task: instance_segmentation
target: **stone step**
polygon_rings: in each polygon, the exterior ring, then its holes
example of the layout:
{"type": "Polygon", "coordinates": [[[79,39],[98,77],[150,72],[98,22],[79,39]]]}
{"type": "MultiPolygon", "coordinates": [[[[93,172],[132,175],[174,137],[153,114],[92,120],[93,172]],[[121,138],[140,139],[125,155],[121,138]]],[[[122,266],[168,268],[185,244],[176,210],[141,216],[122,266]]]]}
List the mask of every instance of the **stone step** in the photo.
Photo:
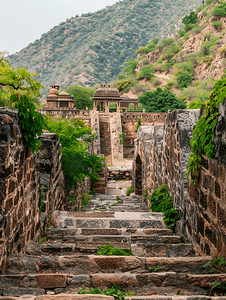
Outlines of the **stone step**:
{"type": "Polygon", "coordinates": [[[141,256],[154,257],[181,257],[179,256],[186,257],[191,256],[191,257],[195,256],[195,252],[192,244],[160,244],[162,243],[157,244],[149,243],[150,242],[145,243],[141,243],[137,241],[135,244],[131,243],[131,248],[133,255],[138,256],[143,255],[141,256]]]}
{"type": "MultiPolygon", "coordinates": [[[[55,242],[51,243],[37,244],[32,242],[28,243],[26,250],[26,254],[31,255],[38,255],[36,256],[44,255],[75,254],[96,254],[98,250],[97,245],[100,243],[96,242],[85,242],[79,241],[81,242],[71,243],[59,243],[55,242]]],[[[126,248],[130,248],[130,244],[128,243],[121,243],[113,242],[115,243],[111,243],[113,247],[117,247],[122,249],[125,250],[126,248]]]]}
{"type": "MultiPolygon", "coordinates": [[[[82,295],[76,294],[65,294],[55,295],[45,294],[45,290],[41,289],[25,289],[19,288],[13,289],[15,288],[10,288],[9,290],[5,289],[4,292],[4,296],[0,296],[0,300],[56,300],[96,300],[112,300],[116,299],[112,296],[100,295],[99,293],[98,295],[92,294],[86,294],[82,295]],[[28,294],[23,294],[26,293],[28,294]]],[[[49,292],[54,294],[56,293],[54,292],[49,292]]]]}
{"type": "Polygon", "coordinates": [[[117,229],[119,228],[81,228],[77,229],[69,228],[49,228],[48,235],[53,236],[70,236],[75,235],[77,236],[82,235],[80,236],[86,235],[84,236],[93,235],[105,235],[103,236],[111,235],[115,235],[126,236],[131,234],[136,235],[149,235],[147,236],[156,235],[171,235],[172,231],[171,230],[166,228],[162,229],[157,229],[149,228],[145,229],[129,228],[117,229]]]}
{"type": "Polygon", "coordinates": [[[82,289],[84,287],[89,288],[98,287],[102,288],[111,287],[113,283],[121,286],[122,289],[126,291],[134,291],[138,295],[143,295],[149,292],[160,294],[170,293],[176,295],[180,290],[186,295],[199,295],[206,292],[209,288],[209,284],[216,281],[221,282],[226,281],[226,274],[205,274],[197,275],[186,273],[164,272],[166,273],[145,273],[141,274],[121,273],[109,273],[85,275],[53,274],[7,275],[0,275],[0,285],[3,291],[3,296],[15,296],[14,290],[19,295],[25,295],[27,290],[32,289],[36,292],[43,293],[43,290],[64,293],[72,293],[82,289]]]}
{"type": "MultiPolygon", "coordinates": [[[[150,242],[143,242],[137,241],[125,242],[124,243],[122,239],[121,242],[111,242],[111,246],[123,249],[130,248],[134,256],[161,257],[177,257],[181,256],[185,257],[190,256],[194,256],[195,252],[191,244],[168,244],[158,243],[154,244],[150,242]]],[[[96,254],[98,250],[97,245],[101,244],[104,247],[106,243],[103,238],[102,242],[99,240],[91,242],[85,241],[76,241],[73,243],[48,242],[43,244],[38,244],[31,242],[29,242],[26,249],[26,253],[29,255],[45,255],[52,254],[50,255],[67,254],[96,254]]]]}
{"type": "MultiPolygon", "coordinates": [[[[139,219],[126,219],[126,216],[125,219],[121,219],[117,218],[113,219],[109,218],[108,219],[102,218],[103,219],[98,218],[92,219],[93,218],[88,219],[84,218],[65,218],[59,221],[58,226],[58,227],[65,228],[69,227],[78,228],[155,228],[157,229],[166,228],[166,226],[163,221],[162,218],[139,219]]],[[[128,211],[127,214],[129,214],[128,211]]]]}
{"type": "Polygon", "coordinates": [[[226,300],[226,296],[210,296],[212,297],[199,295],[189,296],[176,295],[168,296],[156,295],[158,294],[151,296],[129,296],[125,297],[125,300],[226,300]]]}
{"type": "Polygon", "coordinates": [[[184,272],[202,274],[206,271],[201,267],[212,259],[209,257],[189,257],[185,258],[181,257],[169,258],[156,258],[128,256],[112,256],[90,255],[66,255],[64,256],[20,256],[11,258],[8,262],[6,273],[9,274],[18,274],[22,273],[26,274],[45,273],[65,273],[75,275],[83,274],[88,275],[95,273],[115,273],[119,272],[140,273],[155,273],[160,267],[162,268],[161,272],[179,272],[186,273],[184,272]]]}
{"type": "Polygon", "coordinates": [[[150,236],[146,235],[128,235],[124,236],[114,235],[98,235],[90,236],[92,235],[84,236],[86,235],[81,236],[81,235],[76,236],[76,235],[65,236],[57,235],[51,235],[50,238],[55,241],[60,242],[58,241],[70,243],[83,242],[96,242],[102,245],[104,244],[105,246],[106,242],[115,243],[113,242],[121,243],[133,243],[135,242],[144,243],[148,242],[155,243],[176,244],[181,243],[181,238],[178,236],[164,236],[154,235],[150,236]]]}

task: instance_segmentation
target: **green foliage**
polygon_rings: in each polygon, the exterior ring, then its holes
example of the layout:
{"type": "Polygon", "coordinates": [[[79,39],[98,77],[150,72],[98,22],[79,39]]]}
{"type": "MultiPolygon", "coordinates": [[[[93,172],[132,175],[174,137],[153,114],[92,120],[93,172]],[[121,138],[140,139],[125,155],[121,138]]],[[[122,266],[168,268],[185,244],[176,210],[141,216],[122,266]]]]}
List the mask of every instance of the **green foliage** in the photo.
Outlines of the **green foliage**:
{"type": "Polygon", "coordinates": [[[177,98],[176,98],[175,94],[170,91],[166,89],[162,90],[159,86],[156,90],[156,91],[151,92],[146,92],[141,96],[139,98],[139,102],[142,103],[143,107],[145,108],[146,112],[168,112],[168,110],[184,109],[186,108],[186,104],[181,100],[177,98]]]}
{"type": "Polygon", "coordinates": [[[163,219],[166,224],[168,228],[174,230],[176,223],[176,222],[179,218],[179,214],[173,206],[173,200],[169,193],[169,189],[167,188],[167,184],[165,184],[161,186],[157,190],[153,191],[152,196],[151,194],[149,200],[150,198],[151,205],[150,209],[154,212],[163,212],[164,214],[164,219],[163,219]]]}
{"type": "Polygon", "coordinates": [[[217,41],[213,41],[209,40],[211,41],[206,41],[202,42],[201,47],[201,52],[203,56],[208,56],[212,54],[213,54],[214,49],[217,45],[217,41]]]}
{"type": "Polygon", "coordinates": [[[223,23],[218,21],[214,21],[211,25],[217,30],[219,28],[223,25],[223,23]]]}
{"type": "Polygon", "coordinates": [[[105,246],[97,245],[98,251],[97,250],[97,255],[112,255],[127,256],[131,256],[132,254],[130,248],[125,248],[127,249],[123,250],[120,248],[113,247],[108,241],[105,246]]]}
{"type": "Polygon", "coordinates": [[[225,296],[226,294],[226,281],[222,281],[224,282],[213,282],[209,284],[211,287],[209,291],[209,295],[213,295],[218,294],[216,295],[221,295],[225,296]]]}
{"type": "Polygon", "coordinates": [[[158,265],[154,270],[154,272],[158,272],[162,270],[163,268],[162,267],[158,265]]]}
{"type": "Polygon", "coordinates": [[[181,89],[185,88],[191,84],[192,80],[192,75],[188,72],[187,71],[180,73],[177,77],[177,82],[180,89],[181,89]]]}
{"type": "Polygon", "coordinates": [[[194,24],[197,24],[195,23],[199,22],[199,20],[197,16],[197,13],[193,11],[188,15],[186,16],[182,19],[182,23],[185,25],[184,28],[186,31],[191,30],[194,24]]]}
{"type": "Polygon", "coordinates": [[[172,45],[172,46],[167,48],[163,50],[163,57],[165,60],[166,58],[169,63],[170,61],[173,57],[175,55],[180,51],[183,49],[180,46],[176,45],[172,45]]]}
{"type": "Polygon", "coordinates": [[[159,38],[154,38],[152,41],[153,44],[156,45],[157,45],[157,44],[159,40],[159,38]]]}
{"type": "Polygon", "coordinates": [[[143,199],[145,203],[147,200],[148,193],[147,189],[144,189],[144,192],[143,199]]]}
{"type": "Polygon", "coordinates": [[[206,264],[202,266],[202,268],[208,270],[204,273],[208,274],[221,273],[225,273],[226,269],[226,261],[225,259],[221,254],[220,257],[216,259],[211,259],[211,261],[206,264]]]}
{"type": "Polygon", "coordinates": [[[134,59],[127,62],[127,64],[128,66],[125,67],[123,71],[128,75],[133,74],[135,74],[135,70],[137,66],[138,62],[138,61],[134,59]]]}
{"type": "Polygon", "coordinates": [[[45,190],[43,185],[41,186],[40,187],[40,195],[41,199],[40,206],[40,210],[41,212],[45,212],[45,201],[46,199],[45,194],[45,190]]]}
{"type": "Polygon", "coordinates": [[[204,37],[205,40],[206,38],[209,42],[212,35],[211,33],[207,33],[204,37]]]}
{"type": "Polygon", "coordinates": [[[164,48],[174,44],[175,40],[174,38],[169,38],[171,39],[162,40],[162,41],[158,46],[159,49],[164,49],[164,48]]]}
{"type": "Polygon", "coordinates": [[[6,53],[2,52],[0,52],[0,86],[1,84],[3,90],[3,94],[1,95],[1,99],[4,95],[9,98],[11,94],[15,94],[15,93],[28,96],[31,97],[39,97],[40,95],[40,90],[42,87],[41,83],[37,80],[32,79],[32,77],[36,77],[39,75],[36,73],[31,73],[26,70],[25,67],[16,69],[13,68],[10,63],[8,59],[4,58],[6,53]]]}
{"type": "Polygon", "coordinates": [[[210,159],[214,157],[214,150],[215,146],[214,141],[214,133],[217,122],[218,114],[218,110],[220,103],[224,103],[226,91],[226,79],[224,79],[216,82],[213,89],[209,100],[206,101],[205,113],[196,124],[195,128],[193,132],[193,137],[190,142],[191,148],[191,154],[189,158],[187,177],[187,181],[191,173],[191,182],[194,186],[199,177],[199,171],[201,163],[201,155],[204,154],[210,159]]]}
{"type": "Polygon", "coordinates": [[[142,66],[140,70],[137,74],[137,78],[139,79],[146,78],[144,77],[149,78],[153,77],[154,67],[152,64],[148,64],[150,65],[146,65],[142,66]]]}
{"type": "Polygon", "coordinates": [[[192,100],[189,105],[188,108],[189,109],[201,109],[201,108],[203,104],[203,102],[199,100],[192,100]]]}
{"type": "Polygon", "coordinates": [[[37,113],[36,108],[32,100],[25,95],[24,95],[15,94],[10,97],[10,101],[12,102],[12,107],[18,109],[19,117],[19,123],[21,124],[22,134],[25,141],[31,151],[34,152],[38,153],[41,143],[36,136],[40,136],[42,133],[42,127],[43,119],[42,115],[38,112],[37,113]]]}
{"type": "Polygon", "coordinates": [[[135,294],[132,292],[127,292],[129,293],[122,292],[120,286],[113,283],[111,283],[112,285],[112,287],[107,289],[102,292],[101,288],[97,287],[91,290],[87,291],[86,292],[86,288],[82,288],[79,292],[78,290],[78,294],[102,294],[110,296],[112,296],[116,299],[114,300],[124,300],[126,296],[132,296],[135,294]]]}
{"type": "Polygon", "coordinates": [[[141,126],[141,118],[138,118],[138,120],[135,132],[137,132],[139,127],[141,126]]]}
{"type": "Polygon", "coordinates": [[[184,39],[187,40],[190,38],[190,35],[187,33],[184,34],[184,39]]]}
{"type": "Polygon", "coordinates": [[[178,33],[179,37],[181,37],[185,35],[186,31],[182,29],[179,29],[177,33],[178,33]]]}
{"type": "Polygon", "coordinates": [[[44,128],[51,132],[57,133],[58,134],[62,149],[62,168],[63,168],[67,183],[70,188],[76,187],[77,182],[81,183],[85,178],[90,177],[92,184],[99,179],[98,172],[102,170],[102,158],[95,155],[90,155],[88,151],[88,145],[96,136],[91,134],[92,129],[87,126],[83,121],[77,118],[69,120],[71,121],[60,119],[52,120],[49,116],[45,116],[44,121],[44,128]]]}
{"type": "Polygon", "coordinates": [[[222,16],[222,17],[226,16],[226,3],[223,3],[219,5],[214,7],[211,12],[211,15],[214,16],[222,16]]]}
{"type": "Polygon", "coordinates": [[[134,189],[133,185],[131,186],[127,189],[126,195],[127,193],[127,196],[130,196],[131,193],[134,193],[134,189]]]}
{"type": "Polygon", "coordinates": [[[47,237],[44,237],[40,239],[39,242],[39,243],[43,244],[47,241],[47,237]]]}
{"type": "Polygon", "coordinates": [[[80,110],[85,110],[87,106],[89,110],[93,109],[93,100],[91,99],[90,98],[94,96],[94,94],[95,90],[91,88],[77,86],[75,85],[76,86],[71,86],[67,87],[66,92],[70,95],[74,95],[75,103],[74,102],[75,107],[80,110]]]}
{"type": "Polygon", "coordinates": [[[90,194],[82,194],[81,197],[82,206],[83,208],[87,206],[89,203],[91,196],[90,194]]]}
{"type": "Polygon", "coordinates": [[[121,91],[125,91],[130,87],[136,86],[137,83],[135,79],[124,79],[126,80],[122,80],[116,81],[115,85],[116,89],[118,89],[121,93],[121,91]]]}
{"type": "Polygon", "coordinates": [[[125,133],[121,133],[120,136],[120,145],[123,145],[125,140],[125,133]]]}

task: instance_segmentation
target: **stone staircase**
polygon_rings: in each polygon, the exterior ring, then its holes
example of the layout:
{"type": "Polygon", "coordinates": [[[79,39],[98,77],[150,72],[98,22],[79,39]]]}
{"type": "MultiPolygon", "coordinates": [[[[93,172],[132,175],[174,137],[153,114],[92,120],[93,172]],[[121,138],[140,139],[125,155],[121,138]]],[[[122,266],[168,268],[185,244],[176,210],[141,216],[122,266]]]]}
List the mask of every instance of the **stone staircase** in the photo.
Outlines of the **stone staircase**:
{"type": "Polygon", "coordinates": [[[113,297],[98,295],[79,295],[75,293],[84,287],[88,289],[111,287],[111,283],[119,285],[126,292],[133,291],[136,296],[127,296],[125,300],[133,300],[137,299],[144,300],[152,299],[177,300],[226,299],[226,297],[210,297],[203,295],[209,287],[209,283],[216,281],[226,281],[226,274],[204,274],[202,266],[212,259],[208,256],[196,256],[192,244],[184,243],[179,236],[175,236],[165,225],[163,221],[163,214],[148,212],[138,196],[121,196],[119,202],[114,195],[96,195],[91,198],[90,203],[83,212],[55,211],[51,217],[55,228],[50,228],[48,232],[48,241],[42,244],[30,243],[26,250],[26,254],[9,258],[4,274],[0,275],[0,298],[5,300],[24,299],[48,300],[55,299],[67,300],[72,299],[92,299],[113,300],[113,297]],[[103,256],[97,255],[97,244],[104,245],[109,242],[114,246],[123,249],[130,248],[133,256],[103,256]]]}

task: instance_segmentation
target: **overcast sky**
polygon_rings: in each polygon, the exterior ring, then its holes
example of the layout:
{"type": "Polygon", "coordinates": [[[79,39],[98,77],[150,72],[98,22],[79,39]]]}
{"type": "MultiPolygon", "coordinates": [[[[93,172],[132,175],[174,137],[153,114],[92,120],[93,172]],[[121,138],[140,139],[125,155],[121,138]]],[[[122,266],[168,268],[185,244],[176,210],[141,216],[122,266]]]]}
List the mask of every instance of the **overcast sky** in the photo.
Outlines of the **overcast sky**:
{"type": "Polygon", "coordinates": [[[16,52],[27,46],[30,42],[34,42],[35,40],[40,38],[42,33],[49,31],[52,27],[78,14],[80,15],[83,13],[94,12],[119,1],[120,0],[1,0],[0,35],[0,52],[6,50],[11,54],[16,52]]]}

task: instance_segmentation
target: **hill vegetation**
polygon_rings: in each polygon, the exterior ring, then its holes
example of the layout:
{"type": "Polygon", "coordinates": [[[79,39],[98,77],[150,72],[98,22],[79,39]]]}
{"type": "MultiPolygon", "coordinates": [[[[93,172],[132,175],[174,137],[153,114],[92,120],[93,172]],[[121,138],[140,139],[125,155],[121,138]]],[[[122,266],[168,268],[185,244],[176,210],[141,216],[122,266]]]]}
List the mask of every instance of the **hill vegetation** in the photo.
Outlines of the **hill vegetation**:
{"type": "Polygon", "coordinates": [[[138,58],[127,62],[127,68],[124,68],[123,74],[118,75],[118,80],[114,82],[116,86],[122,93],[139,96],[139,100],[149,112],[151,105],[146,103],[148,94],[150,99],[154,97],[154,91],[160,87],[164,89],[167,95],[167,91],[173,92],[179,100],[186,101],[190,108],[200,108],[205,100],[209,99],[210,94],[215,82],[220,79],[226,77],[226,24],[225,20],[226,12],[226,1],[207,0],[205,5],[192,12],[183,18],[183,29],[179,29],[174,38],[167,39],[159,42],[155,39],[144,47],[140,47],[136,52],[138,58]]]}
{"type": "Polygon", "coordinates": [[[19,52],[10,56],[9,59],[13,67],[19,68],[25,65],[30,72],[40,74],[38,79],[45,87],[45,93],[50,84],[60,84],[62,88],[71,85],[93,86],[97,83],[112,81],[125,67],[124,62],[136,58],[135,52],[140,46],[144,46],[156,37],[163,39],[175,32],[181,22],[181,18],[192,11],[198,4],[200,0],[190,0],[192,1],[178,0],[173,1],[167,0],[158,1],[150,0],[126,0],[118,2],[99,11],[78,16],[73,17],[53,28],[48,32],[43,34],[41,38],[30,44],[19,52]]]}

